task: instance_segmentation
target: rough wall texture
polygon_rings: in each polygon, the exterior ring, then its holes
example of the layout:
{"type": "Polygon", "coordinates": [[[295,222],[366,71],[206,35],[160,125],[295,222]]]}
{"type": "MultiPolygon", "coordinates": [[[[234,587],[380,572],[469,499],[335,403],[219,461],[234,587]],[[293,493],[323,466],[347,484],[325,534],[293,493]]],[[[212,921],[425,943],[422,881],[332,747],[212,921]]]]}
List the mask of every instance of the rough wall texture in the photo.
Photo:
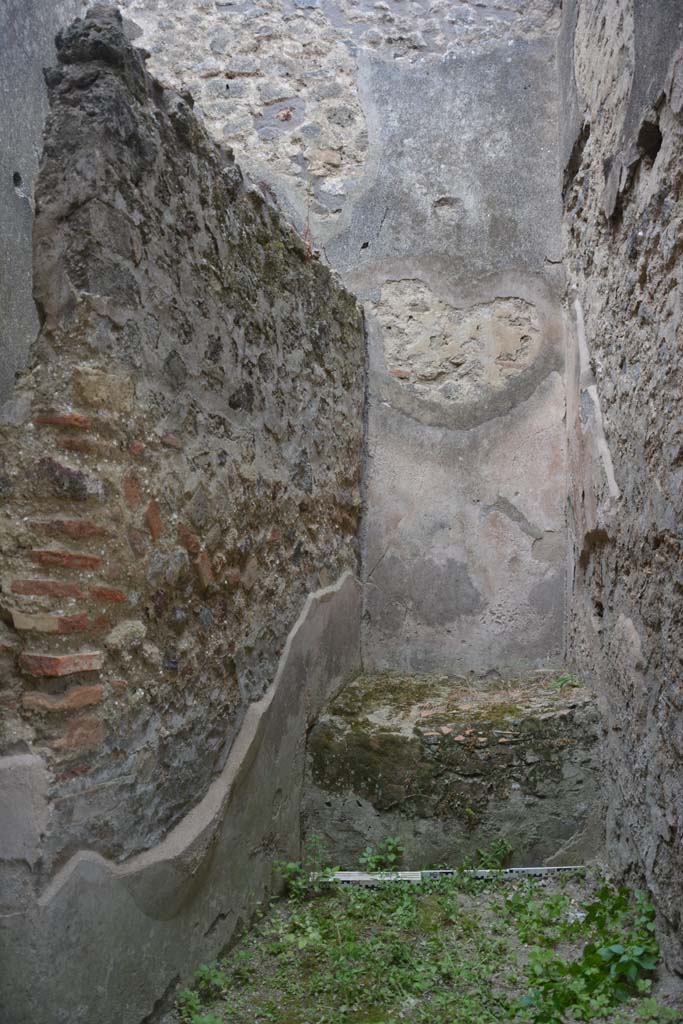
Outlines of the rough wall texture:
{"type": "Polygon", "coordinates": [[[390,673],[359,678],[343,689],[310,731],[307,742],[306,777],[302,808],[305,833],[323,836],[337,863],[348,870],[356,867],[366,846],[396,835],[403,841],[405,868],[458,864],[503,836],[512,846],[512,865],[584,863],[599,851],[602,839],[596,803],[600,780],[600,728],[595,696],[583,687],[552,688],[541,672],[524,679],[491,681],[486,689],[462,679],[436,675],[412,677],[390,673]]]}
{"type": "Polygon", "coordinates": [[[482,672],[560,660],[563,653],[565,489],[559,185],[554,37],[559,21],[559,4],[551,0],[368,3],[343,0],[128,0],[125,12],[138,27],[162,78],[191,87],[216,136],[228,139],[258,178],[264,178],[365,305],[370,341],[370,392],[364,557],[366,582],[364,656],[368,666],[482,672]]]}
{"type": "Polygon", "coordinates": [[[247,186],[231,156],[210,140],[183,98],[165,91],[148,76],[141,55],[127,43],[116,17],[106,12],[76,23],[58,37],[59,66],[47,73],[51,108],[36,199],[35,290],[43,326],[2,424],[1,584],[2,755],[29,759],[39,792],[48,785],[47,815],[30,839],[31,853],[15,864],[18,885],[32,888],[83,847],[119,861],[158,842],[199,799],[225,764],[246,710],[272,683],[280,654],[308,594],[356,568],[364,385],[364,344],[358,307],[258,191],[247,186]]]}
{"type": "Polygon", "coordinates": [[[570,639],[573,656],[601,693],[607,729],[608,803],[608,849],[615,865],[646,882],[656,898],[667,964],[683,974],[683,731],[681,638],[683,634],[683,454],[680,411],[683,340],[681,324],[683,228],[683,13],[677,0],[613,0],[609,3],[582,0],[565,5],[560,48],[567,130],[564,137],[566,251],[573,296],[574,339],[569,365],[570,517],[573,564],[570,639]]]}
{"type": "Polygon", "coordinates": [[[4,0],[0,9],[0,139],[0,322],[0,405],[10,395],[16,371],[25,366],[29,348],[38,330],[38,321],[32,298],[32,221],[33,189],[42,147],[42,132],[48,105],[41,67],[54,63],[54,37],[58,29],[85,8],[83,0],[4,0]]]}
{"type": "MultiPolygon", "coordinates": [[[[157,1024],[173,999],[179,983],[189,980],[198,964],[209,961],[246,927],[271,884],[272,862],[276,856],[299,857],[299,824],[306,732],[329,699],[359,669],[360,584],[349,571],[336,584],[310,595],[288,639],[273,683],[261,699],[251,704],[224,768],[196,807],[156,846],[118,865],[90,850],[78,852],[61,868],[39,899],[0,918],[0,1020],[11,1024],[157,1024]]],[[[42,825],[47,811],[45,770],[37,757],[22,755],[5,761],[0,792],[20,801],[25,813],[30,792],[35,816],[8,819],[18,832],[2,831],[3,844],[14,834],[13,857],[30,857],[35,837],[28,824],[42,825]]]]}

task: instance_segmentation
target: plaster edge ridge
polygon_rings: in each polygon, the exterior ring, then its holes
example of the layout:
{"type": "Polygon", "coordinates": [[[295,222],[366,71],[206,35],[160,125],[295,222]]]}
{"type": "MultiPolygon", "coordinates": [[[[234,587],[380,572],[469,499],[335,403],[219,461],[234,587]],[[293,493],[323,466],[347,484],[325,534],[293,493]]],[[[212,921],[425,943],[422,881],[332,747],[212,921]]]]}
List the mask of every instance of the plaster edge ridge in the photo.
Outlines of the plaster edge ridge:
{"type": "Polygon", "coordinates": [[[124,864],[117,864],[96,851],[81,850],[72,855],[50,881],[35,903],[41,907],[48,905],[58,894],[81,864],[89,863],[100,867],[113,878],[122,881],[154,865],[175,860],[202,840],[206,832],[213,829],[222,817],[234,785],[257,740],[260,726],[279,689],[294,642],[314,610],[334,598],[352,581],[360,588],[361,584],[352,570],[346,569],[334,583],[308,594],[299,617],[288,634],[273,681],[263,697],[249,706],[224,767],[203,796],[155,847],[136,854],[124,864]]]}

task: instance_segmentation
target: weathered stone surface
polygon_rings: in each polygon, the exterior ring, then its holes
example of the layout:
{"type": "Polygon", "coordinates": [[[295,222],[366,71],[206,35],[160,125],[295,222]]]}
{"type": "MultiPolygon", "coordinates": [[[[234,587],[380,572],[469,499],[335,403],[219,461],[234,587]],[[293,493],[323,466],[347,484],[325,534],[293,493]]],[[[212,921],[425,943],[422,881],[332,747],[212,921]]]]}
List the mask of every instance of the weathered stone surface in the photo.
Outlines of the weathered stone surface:
{"type": "Polygon", "coordinates": [[[681,118],[683,19],[677,0],[574,1],[564,5],[561,50],[566,131],[564,136],[566,257],[573,294],[568,383],[572,584],[569,636],[571,654],[600,695],[607,727],[606,756],[607,849],[615,868],[651,890],[657,907],[663,951],[668,965],[683,974],[683,744],[681,740],[683,593],[681,454],[682,287],[680,270],[683,247],[683,125],[681,118]]]}
{"type": "Polygon", "coordinates": [[[164,89],[147,74],[144,56],[127,41],[118,12],[101,5],[59,34],[57,66],[45,72],[51,106],[36,197],[35,290],[43,325],[15,394],[15,407],[26,411],[1,427],[4,473],[12,490],[0,517],[3,616],[14,615],[22,643],[40,633],[40,650],[12,650],[2,681],[15,704],[0,749],[13,752],[21,734],[55,771],[50,822],[37,879],[43,884],[68,851],[84,847],[118,860],[154,845],[199,801],[224,764],[247,708],[269,687],[288,633],[309,593],[358,564],[365,356],[361,316],[355,303],[262,194],[245,181],[230,152],[213,142],[192,112],[190,101],[164,89]],[[52,716],[39,717],[20,698],[27,674],[50,680],[78,671],[103,689],[102,709],[55,733],[52,716]],[[124,663],[127,687],[116,691],[124,663]]]}
{"type": "Polygon", "coordinates": [[[501,299],[461,311],[435,296],[420,281],[387,282],[382,289],[378,302],[368,307],[376,313],[384,335],[387,367],[392,375],[410,382],[416,394],[430,395],[443,404],[470,404],[487,397],[489,392],[502,390],[533,363],[542,341],[538,312],[533,305],[518,299],[501,299]]]}
{"type": "Polygon", "coordinates": [[[336,698],[313,728],[308,737],[306,787],[303,814],[305,831],[325,838],[333,861],[347,868],[355,867],[366,845],[393,835],[402,839],[407,867],[456,865],[495,838],[506,837],[513,847],[512,864],[534,865],[558,858],[582,862],[601,851],[602,829],[592,814],[600,786],[599,720],[594,697],[584,688],[571,686],[555,691],[548,677],[470,682],[438,676],[418,677],[390,674],[359,677],[336,698]]]}
{"type": "Polygon", "coordinates": [[[229,139],[241,161],[257,170],[291,203],[305,222],[308,207],[315,239],[323,228],[343,221],[347,197],[351,195],[372,155],[363,78],[370,60],[408,71],[417,66],[457,61],[464,54],[494,52],[504,37],[519,46],[546,36],[559,23],[556,0],[530,0],[512,5],[493,1],[479,4],[379,5],[370,0],[311,0],[267,0],[258,4],[211,4],[196,0],[180,4],[174,0],[124,0],[122,7],[141,31],[139,41],[151,51],[154,69],[162,79],[177,88],[190,88],[214,136],[229,139]]]}

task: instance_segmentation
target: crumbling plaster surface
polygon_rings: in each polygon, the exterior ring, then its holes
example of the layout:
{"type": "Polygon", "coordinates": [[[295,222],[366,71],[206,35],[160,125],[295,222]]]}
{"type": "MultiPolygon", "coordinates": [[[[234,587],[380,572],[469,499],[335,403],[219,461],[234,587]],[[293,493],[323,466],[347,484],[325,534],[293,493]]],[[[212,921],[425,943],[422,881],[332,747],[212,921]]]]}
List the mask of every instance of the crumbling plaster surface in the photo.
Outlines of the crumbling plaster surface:
{"type": "Polygon", "coordinates": [[[125,10],[160,75],[193,91],[213,133],[228,140],[351,288],[365,303],[370,352],[368,447],[363,554],[368,583],[364,619],[364,655],[368,666],[481,671],[559,661],[563,655],[565,490],[563,366],[555,50],[560,5],[551,0],[478,4],[405,2],[372,4],[335,0],[235,2],[129,0],[125,10]]]}
{"type": "MultiPolygon", "coordinates": [[[[227,762],[203,798],[159,844],[119,865],[89,850],[75,854],[60,870],[37,901],[28,899],[0,917],[0,1018],[13,1024],[130,1024],[153,1019],[200,962],[212,959],[249,922],[272,882],[272,861],[277,854],[297,858],[306,733],[328,701],[358,669],[360,656],[360,586],[348,571],[335,584],[310,595],[287,641],[275,678],[262,698],[250,706],[227,762]]],[[[30,779],[29,757],[6,759],[3,782],[10,772],[10,790],[21,796],[24,809],[30,804],[15,788],[30,779]]],[[[35,777],[31,783],[33,805],[40,804],[45,783],[35,777]]],[[[26,851],[11,849],[11,856],[27,856],[26,851]]],[[[41,824],[37,814],[31,824],[41,824]]]]}
{"type": "Polygon", "coordinates": [[[234,147],[239,160],[249,167],[261,169],[266,180],[278,182],[283,199],[311,220],[315,239],[342,217],[350,195],[362,189],[370,141],[359,69],[375,57],[380,66],[408,69],[458,58],[462,53],[474,50],[483,53],[499,50],[501,37],[522,41],[538,40],[559,23],[557,0],[492,0],[474,5],[467,0],[393,0],[389,3],[360,0],[266,0],[257,4],[249,0],[125,0],[121,5],[150,51],[153,67],[170,85],[191,89],[213,133],[234,147]]]}
{"type": "Polygon", "coordinates": [[[231,154],[212,142],[186,102],[151,79],[110,8],[71,26],[58,38],[59,66],[48,71],[51,108],[36,195],[35,290],[42,316],[42,329],[1,421],[0,755],[41,757],[49,774],[47,819],[41,823],[39,848],[25,864],[8,856],[12,887],[40,888],[77,850],[87,849],[118,862],[155,845],[200,800],[225,764],[246,712],[269,688],[288,634],[310,593],[357,569],[365,350],[359,307],[272,207],[245,181],[231,154]]]}
{"type": "Polygon", "coordinates": [[[29,348],[38,330],[38,320],[32,300],[32,222],[33,190],[42,147],[42,132],[48,106],[41,68],[52,63],[55,57],[54,38],[57,30],[86,8],[85,0],[3,0],[0,10],[0,87],[2,98],[0,105],[0,285],[0,404],[10,396],[15,373],[25,366],[29,348]]]}
{"type": "Polygon", "coordinates": [[[563,138],[566,253],[570,287],[571,329],[568,374],[571,575],[569,638],[571,655],[600,694],[606,728],[607,849],[615,867],[653,891],[664,953],[668,966],[683,974],[683,847],[682,638],[681,595],[683,591],[681,432],[683,173],[683,11],[675,0],[653,3],[637,0],[581,1],[564,4],[560,49],[567,128],[563,138]]]}

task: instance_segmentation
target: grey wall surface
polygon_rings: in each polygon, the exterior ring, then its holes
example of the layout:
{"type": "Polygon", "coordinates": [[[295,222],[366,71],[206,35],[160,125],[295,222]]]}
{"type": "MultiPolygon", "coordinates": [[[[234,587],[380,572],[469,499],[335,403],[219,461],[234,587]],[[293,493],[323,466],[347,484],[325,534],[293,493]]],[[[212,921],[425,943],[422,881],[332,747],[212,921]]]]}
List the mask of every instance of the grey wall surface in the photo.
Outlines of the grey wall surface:
{"type": "Polygon", "coordinates": [[[0,403],[10,396],[16,371],[25,367],[29,346],[37,334],[38,320],[32,298],[32,214],[33,190],[42,148],[42,135],[47,109],[47,96],[41,68],[51,65],[55,59],[54,38],[59,28],[71,18],[82,12],[86,5],[82,0],[3,0],[0,10],[0,190],[0,403]]]}
{"type": "Polygon", "coordinates": [[[681,261],[683,223],[683,12],[677,1],[582,0],[564,6],[560,50],[567,126],[573,126],[574,138],[565,135],[565,223],[572,320],[568,365],[571,579],[569,636],[572,658],[600,695],[606,727],[607,850],[616,870],[653,892],[664,954],[668,966],[683,974],[683,758],[681,660],[683,568],[681,443],[682,303],[681,261]]]}
{"type": "Polygon", "coordinates": [[[513,670],[561,661],[564,651],[565,500],[563,363],[555,45],[560,5],[553,0],[473,4],[455,1],[440,8],[404,0],[388,5],[327,0],[258,6],[246,0],[218,6],[198,0],[125,0],[126,14],[139,24],[155,70],[165,81],[190,87],[214,135],[227,139],[255,176],[264,180],[314,244],[364,302],[370,342],[368,457],[366,471],[364,656],[367,666],[462,671],[513,670]]]}
{"type": "Polygon", "coordinates": [[[361,91],[371,139],[364,183],[344,214],[342,228],[324,244],[326,253],[367,307],[370,344],[370,395],[364,550],[365,572],[364,660],[367,668],[464,671],[517,670],[563,658],[564,475],[562,337],[556,270],[559,240],[555,138],[555,88],[551,42],[550,37],[478,52],[476,46],[451,53],[450,59],[413,67],[395,67],[371,58],[361,65],[361,91]]]}

